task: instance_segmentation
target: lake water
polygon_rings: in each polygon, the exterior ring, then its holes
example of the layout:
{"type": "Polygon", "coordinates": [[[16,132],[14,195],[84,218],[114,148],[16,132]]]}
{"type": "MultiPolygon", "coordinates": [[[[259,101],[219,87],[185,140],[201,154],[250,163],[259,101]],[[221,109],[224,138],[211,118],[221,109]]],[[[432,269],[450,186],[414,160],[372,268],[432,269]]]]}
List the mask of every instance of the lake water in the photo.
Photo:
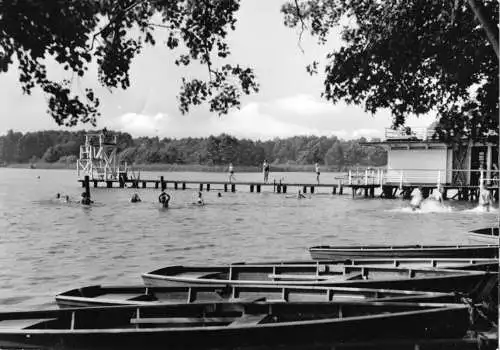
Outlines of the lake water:
{"type": "MultiPolygon", "coordinates": [[[[310,259],[306,247],[322,244],[444,244],[467,243],[466,231],[496,224],[498,209],[485,213],[475,210],[474,203],[447,200],[445,209],[432,207],[420,212],[408,210],[408,201],[399,200],[353,198],[349,195],[331,195],[326,188],[306,199],[298,200],[288,195],[272,193],[249,193],[248,186],[240,187],[236,193],[223,193],[222,198],[217,198],[217,190],[203,193],[207,206],[201,207],[192,205],[197,190],[173,191],[170,210],[159,209],[157,203],[158,189],[91,189],[95,206],[83,207],[76,203],[63,203],[55,199],[55,193],[67,194],[76,201],[83,189],[77,184],[76,171],[12,169],[0,169],[0,304],[3,309],[22,309],[55,306],[53,299],[56,293],[77,287],[93,284],[141,284],[140,274],[161,267],[174,264],[199,264],[204,265],[242,261],[289,259],[310,259]],[[135,191],[144,201],[134,204],[128,202],[135,191]]],[[[188,179],[225,180],[228,175],[217,173],[178,173],[143,173],[142,178],[188,179]]],[[[315,182],[315,175],[311,173],[273,173],[274,178],[284,177],[287,182],[315,182]]],[[[259,181],[263,175],[256,173],[236,174],[238,181],[259,181]]],[[[334,174],[321,173],[322,181],[334,183],[334,174]]]]}

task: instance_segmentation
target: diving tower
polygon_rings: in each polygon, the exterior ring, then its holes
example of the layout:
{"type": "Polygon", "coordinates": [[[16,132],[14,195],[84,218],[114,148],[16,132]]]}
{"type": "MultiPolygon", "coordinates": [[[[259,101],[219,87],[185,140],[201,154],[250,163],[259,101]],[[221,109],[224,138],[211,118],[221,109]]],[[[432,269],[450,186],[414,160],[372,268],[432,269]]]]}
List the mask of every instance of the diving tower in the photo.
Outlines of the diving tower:
{"type": "Polygon", "coordinates": [[[118,180],[120,176],[127,177],[127,166],[126,162],[121,169],[117,157],[117,136],[110,133],[105,129],[101,132],[91,133],[85,135],[85,144],[80,147],[80,154],[77,163],[77,171],[79,179],[87,174],[91,180],[118,180]]]}

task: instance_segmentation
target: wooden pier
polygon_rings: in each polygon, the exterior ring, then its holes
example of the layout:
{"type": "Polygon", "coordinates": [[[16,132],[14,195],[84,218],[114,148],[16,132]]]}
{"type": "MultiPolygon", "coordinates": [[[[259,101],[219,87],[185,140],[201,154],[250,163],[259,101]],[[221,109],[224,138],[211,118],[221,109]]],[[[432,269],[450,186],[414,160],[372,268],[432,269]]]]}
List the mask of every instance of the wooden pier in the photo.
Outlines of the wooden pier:
{"type": "MultiPolygon", "coordinates": [[[[267,188],[272,187],[273,192],[278,193],[287,193],[290,188],[300,188],[303,193],[315,193],[316,188],[330,188],[332,194],[343,194],[344,185],[340,182],[336,184],[330,183],[325,183],[315,184],[307,183],[261,182],[234,182],[224,181],[176,180],[165,180],[162,175],[160,179],[114,180],[106,180],[88,179],[89,187],[92,183],[94,188],[152,188],[164,190],[168,188],[176,190],[197,189],[200,191],[207,191],[214,190],[216,186],[225,192],[236,192],[237,187],[239,188],[244,187],[248,188],[251,193],[255,192],[258,193],[262,192],[263,188],[267,188]]],[[[86,186],[86,179],[77,181],[81,182],[82,188],[86,186]]]]}
{"type": "MultiPolygon", "coordinates": [[[[396,183],[392,184],[345,184],[340,179],[335,183],[318,183],[252,182],[237,182],[205,180],[190,180],[166,179],[162,176],[158,179],[138,179],[102,180],[90,179],[87,184],[85,180],[78,180],[85,189],[92,185],[96,188],[128,188],[141,189],[152,188],[160,190],[170,189],[175,190],[191,190],[208,191],[215,190],[227,192],[235,192],[245,187],[251,193],[260,193],[264,191],[278,193],[295,193],[295,189],[299,188],[305,194],[313,194],[319,191],[323,193],[325,188],[329,189],[328,193],[335,195],[347,194],[345,189],[349,189],[353,198],[358,197],[373,198],[377,197],[391,199],[397,198],[410,199],[414,188],[421,188],[423,197],[427,198],[436,189],[438,185],[422,184],[401,185],[396,183]]],[[[468,201],[477,201],[479,197],[479,186],[473,186],[445,185],[440,185],[443,189],[443,199],[463,200],[468,201]]],[[[498,186],[488,186],[487,188],[491,193],[494,200],[498,201],[499,195],[498,186]]]]}

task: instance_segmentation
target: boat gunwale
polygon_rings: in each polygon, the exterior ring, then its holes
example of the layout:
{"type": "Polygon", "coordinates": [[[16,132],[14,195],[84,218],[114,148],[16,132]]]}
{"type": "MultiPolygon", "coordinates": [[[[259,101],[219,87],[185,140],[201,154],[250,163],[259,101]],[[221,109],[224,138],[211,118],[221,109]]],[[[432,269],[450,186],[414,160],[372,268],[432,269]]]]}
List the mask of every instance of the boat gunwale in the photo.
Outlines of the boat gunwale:
{"type": "Polygon", "coordinates": [[[496,248],[500,248],[499,244],[487,244],[467,245],[462,245],[445,246],[435,245],[411,245],[389,246],[365,245],[367,246],[338,246],[322,245],[309,247],[308,250],[311,251],[322,250],[335,251],[339,250],[344,252],[375,251],[399,251],[397,250],[406,251],[412,250],[421,251],[458,250],[466,250],[496,248]]]}
{"type": "MultiPolygon", "coordinates": [[[[151,305],[172,304],[177,302],[171,302],[167,300],[161,301],[120,300],[100,297],[102,294],[95,296],[70,295],[76,291],[84,292],[86,290],[96,289],[100,291],[116,291],[129,289],[144,293],[140,296],[147,295],[146,291],[152,292],[153,296],[155,292],[175,292],[177,291],[189,293],[189,289],[193,289],[197,292],[215,291],[219,288],[230,288],[229,293],[240,292],[270,292],[293,293],[322,292],[328,293],[329,291],[333,291],[333,297],[335,297],[335,293],[352,293],[352,295],[362,295],[366,297],[364,301],[389,301],[410,298],[427,299],[438,298],[453,297],[453,293],[449,293],[428,291],[419,291],[388,289],[367,288],[332,286],[319,286],[315,285],[309,286],[291,285],[266,285],[258,284],[241,286],[228,284],[222,286],[218,285],[192,284],[194,285],[162,286],[115,286],[95,285],[72,289],[58,294],[54,297],[57,303],[73,302],[103,304],[105,303],[117,305],[151,305]],[[377,294],[385,294],[389,295],[381,298],[376,297],[377,294]]],[[[315,295],[323,295],[319,293],[315,295]]]]}
{"type": "MultiPolygon", "coordinates": [[[[430,270],[428,269],[392,268],[384,267],[384,269],[399,270],[407,270],[429,272],[445,272],[445,275],[411,277],[413,278],[389,279],[365,280],[339,280],[327,279],[319,281],[294,281],[293,283],[301,286],[306,285],[311,285],[324,286],[342,284],[344,285],[362,283],[369,283],[373,282],[380,283],[408,280],[412,280],[425,281],[423,280],[448,279],[462,277],[478,277],[481,275],[487,276],[495,273],[487,271],[464,270],[454,269],[455,270],[437,269],[430,270]]],[[[204,279],[185,277],[180,277],[168,275],[167,276],[150,273],[144,273],[141,275],[146,285],[148,285],[146,279],[153,280],[170,281],[173,283],[188,283],[192,284],[196,283],[201,284],[217,284],[213,281],[218,281],[223,284],[245,285],[252,284],[277,285],[288,284],[293,284],[290,282],[283,282],[270,280],[266,281],[240,280],[224,280],[204,279]]],[[[360,265],[350,266],[350,268],[355,267],[364,268],[360,265]]],[[[379,267],[373,267],[369,266],[365,268],[376,269],[379,267]]]]}

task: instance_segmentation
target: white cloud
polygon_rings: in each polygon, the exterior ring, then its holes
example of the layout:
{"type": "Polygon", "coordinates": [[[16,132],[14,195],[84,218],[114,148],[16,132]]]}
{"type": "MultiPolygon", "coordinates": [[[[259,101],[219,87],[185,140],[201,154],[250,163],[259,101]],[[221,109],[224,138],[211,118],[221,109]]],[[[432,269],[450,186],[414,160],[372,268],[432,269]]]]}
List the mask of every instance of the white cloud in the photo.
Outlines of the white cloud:
{"type": "Polygon", "coordinates": [[[319,135],[324,133],[317,129],[278,120],[273,115],[262,112],[260,103],[252,102],[245,105],[241,110],[231,113],[227,116],[220,118],[214,116],[211,119],[210,129],[217,133],[225,132],[238,137],[243,137],[257,139],[270,139],[276,137],[287,137],[297,135],[319,135]]]}
{"type": "Polygon", "coordinates": [[[134,113],[127,113],[120,116],[111,122],[111,127],[115,128],[121,131],[130,133],[134,136],[152,136],[156,135],[162,131],[164,131],[164,122],[167,117],[165,114],[159,113],[155,115],[150,115],[134,113]]]}
{"type": "MultiPolygon", "coordinates": [[[[186,137],[204,137],[226,133],[230,134],[239,138],[262,139],[282,138],[299,135],[336,136],[343,139],[383,137],[384,129],[390,125],[390,114],[386,112],[373,116],[364,112],[360,106],[349,106],[341,103],[335,106],[315,100],[312,96],[301,94],[275,100],[260,102],[255,101],[244,104],[240,110],[233,111],[221,117],[199,113],[190,113],[184,116],[177,113],[164,113],[160,110],[156,109],[155,113],[142,112],[122,114],[107,123],[108,128],[128,132],[134,136],[151,136],[181,138],[186,137]]],[[[426,122],[419,118],[420,123],[426,122]]]]}
{"type": "Polygon", "coordinates": [[[357,129],[352,132],[352,136],[353,138],[366,137],[382,137],[384,132],[384,130],[380,129],[357,129]]]}
{"type": "Polygon", "coordinates": [[[286,112],[296,113],[303,115],[313,115],[318,114],[333,113],[339,109],[330,102],[318,100],[314,96],[307,94],[299,94],[293,96],[281,98],[271,103],[271,107],[274,107],[286,112]]]}

